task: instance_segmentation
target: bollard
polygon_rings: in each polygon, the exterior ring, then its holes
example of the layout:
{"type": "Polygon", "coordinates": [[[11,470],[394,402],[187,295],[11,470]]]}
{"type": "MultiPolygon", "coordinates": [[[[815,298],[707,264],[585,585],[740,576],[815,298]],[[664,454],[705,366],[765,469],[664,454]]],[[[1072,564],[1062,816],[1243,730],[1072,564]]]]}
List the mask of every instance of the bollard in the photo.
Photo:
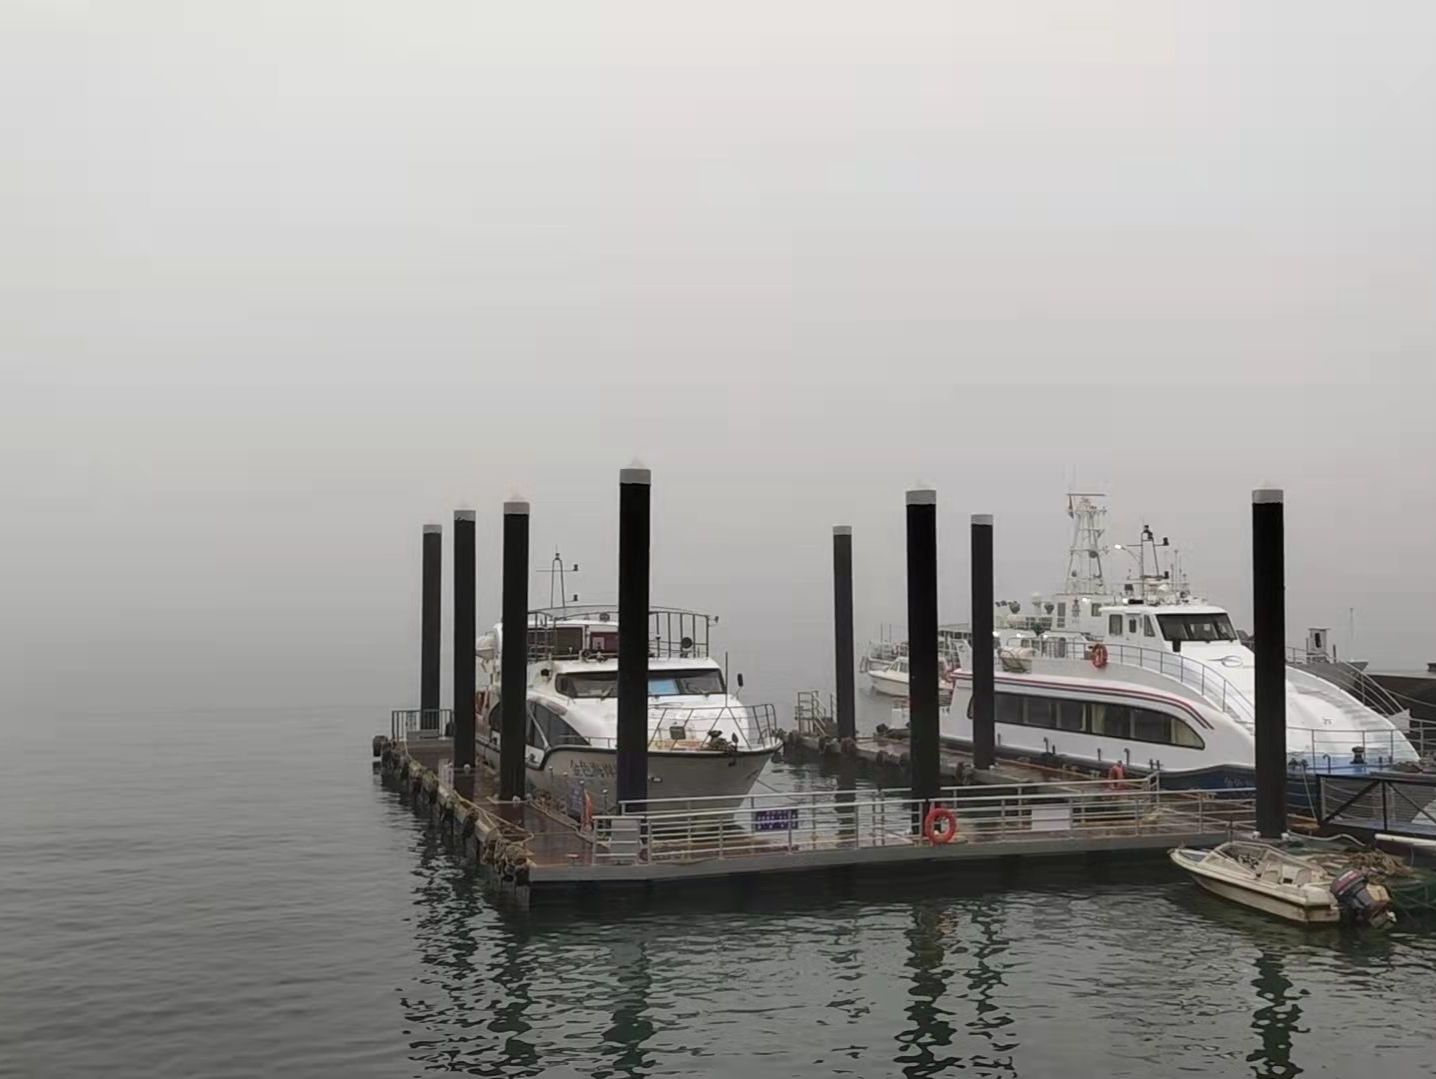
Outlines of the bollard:
{"type": "MultiPolygon", "coordinates": [[[[453,761],[456,786],[464,780],[464,768],[473,768],[475,754],[476,598],[475,513],[471,510],[456,510],[454,514],[453,673],[453,710],[454,722],[453,761]]],[[[472,783],[463,793],[469,798],[472,794],[472,783]]]]}
{"type": "Polygon", "coordinates": [[[500,687],[501,722],[499,796],[505,803],[526,794],[525,755],[528,642],[527,631],[528,615],[529,503],[515,498],[504,503],[501,682],[500,687]]]}
{"type": "Polygon", "coordinates": [[[1284,585],[1284,497],[1281,489],[1259,488],[1252,492],[1252,522],[1255,691],[1255,763],[1257,828],[1262,838],[1279,838],[1287,831],[1285,606],[1284,585]]]}
{"type": "Polygon", "coordinates": [[[616,794],[621,807],[624,802],[642,802],[647,799],[648,699],[651,473],[647,468],[633,467],[620,470],[618,599],[619,603],[619,656],[617,682],[617,715],[616,794]]]}
{"type": "Polygon", "coordinates": [[[855,711],[855,688],[852,557],[852,530],[850,526],[840,525],[833,528],[834,611],[835,656],[836,723],[839,740],[856,738],[855,711]]]}
{"type": "Polygon", "coordinates": [[[973,759],[975,768],[990,769],[996,767],[993,622],[994,618],[993,554],[993,517],[988,514],[973,514],[971,520],[971,577],[972,709],[973,759]]]}
{"type": "Polygon", "coordinates": [[[921,488],[908,491],[906,496],[908,644],[909,661],[910,741],[909,766],[911,797],[925,803],[935,799],[939,792],[938,657],[936,506],[936,490],[921,488]]]}

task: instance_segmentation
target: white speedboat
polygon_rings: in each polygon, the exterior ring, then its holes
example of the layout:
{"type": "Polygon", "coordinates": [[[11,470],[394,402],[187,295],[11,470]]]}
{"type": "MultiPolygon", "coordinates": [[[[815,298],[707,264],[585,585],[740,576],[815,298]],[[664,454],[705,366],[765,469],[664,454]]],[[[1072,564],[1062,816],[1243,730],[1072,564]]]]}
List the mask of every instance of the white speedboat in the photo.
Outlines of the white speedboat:
{"type": "Polygon", "coordinates": [[[1362,872],[1351,870],[1334,878],[1325,868],[1313,860],[1288,853],[1275,846],[1257,841],[1232,841],[1211,850],[1177,848],[1169,853],[1174,864],[1188,873],[1204,889],[1236,903],[1306,925],[1345,923],[1380,927],[1394,921],[1386,888],[1370,882],[1362,872]]]}
{"type": "MultiPolygon", "coordinates": [[[[752,789],[767,761],[781,748],[773,705],[745,705],[729,692],[722,667],[709,655],[710,616],[690,611],[654,608],[649,615],[648,755],[649,795],[657,799],[693,798],[695,810],[730,808],[752,789]]],[[[610,607],[569,607],[533,611],[528,618],[525,762],[529,787],[550,796],[579,818],[619,810],[616,791],[618,639],[617,611],[610,607]]],[[[476,650],[486,685],[476,695],[476,747],[491,763],[498,764],[501,739],[500,669],[504,628],[501,624],[479,639],[476,650]]]]}
{"type": "MultiPolygon", "coordinates": [[[[867,673],[874,692],[887,696],[907,699],[910,691],[909,658],[904,655],[891,661],[886,666],[868,668],[867,673]]],[[[944,671],[940,666],[938,682],[938,699],[942,705],[950,702],[953,691],[950,671],[944,671]]]]}

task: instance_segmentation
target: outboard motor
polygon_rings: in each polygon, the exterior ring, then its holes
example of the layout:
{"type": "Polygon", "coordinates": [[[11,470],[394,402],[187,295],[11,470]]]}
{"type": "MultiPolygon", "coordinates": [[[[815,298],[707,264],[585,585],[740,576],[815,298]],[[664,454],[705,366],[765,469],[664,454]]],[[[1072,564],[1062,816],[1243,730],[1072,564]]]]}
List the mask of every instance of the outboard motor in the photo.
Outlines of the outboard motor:
{"type": "Polygon", "coordinates": [[[1330,889],[1340,908],[1343,924],[1380,928],[1395,922],[1389,894],[1384,887],[1369,882],[1366,874],[1354,868],[1344,873],[1331,883],[1330,889]]]}

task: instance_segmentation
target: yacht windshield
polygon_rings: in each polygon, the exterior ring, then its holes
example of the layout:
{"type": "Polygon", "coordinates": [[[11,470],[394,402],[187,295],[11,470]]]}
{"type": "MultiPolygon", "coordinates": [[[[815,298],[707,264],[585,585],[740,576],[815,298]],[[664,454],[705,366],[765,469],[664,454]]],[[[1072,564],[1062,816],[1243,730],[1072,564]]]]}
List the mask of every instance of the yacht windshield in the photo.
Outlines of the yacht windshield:
{"type": "MultiPolygon", "coordinates": [[[[693,670],[649,671],[649,695],[653,697],[720,694],[725,692],[722,673],[715,669],[697,669],[693,670]]],[[[559,675],[554,683],[557,693],[570,698],[594,698],[601,699],[615,697],[617,693],[617,672],[610,670],[559,675]]]]}
{"type": "Polygon", "coordinates": [[[1238,637],[1227,614],[1223,613],[1211,614],[1184,613],[1180,614],[1161,614],[1157,616],[1164,637],[1169,641],[1237,641],[1238,637]]]}

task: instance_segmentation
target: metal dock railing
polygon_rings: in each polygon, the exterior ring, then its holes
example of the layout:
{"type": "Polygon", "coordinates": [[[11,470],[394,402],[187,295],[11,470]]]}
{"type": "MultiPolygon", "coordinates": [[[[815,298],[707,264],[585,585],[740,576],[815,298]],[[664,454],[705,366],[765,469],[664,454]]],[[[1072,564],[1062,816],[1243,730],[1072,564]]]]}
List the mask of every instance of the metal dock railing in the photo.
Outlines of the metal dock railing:
{"type": "Polygon", "coordinates": [[[738,805],[716,798],[712,809],[695,808],[702,799],[682,799],[682,805],[668,805],[664,800],[648,800],[645,810],[594,818],[594,864],[683,863],[779,854],[970,845],[1058,839],[1088,840],[1228,833],[1251,829],[1256,807],[1250,790],[1216,792],[1163,790],[1145,780],[1035,783],[1009,793],[974,795],[971,788],[947,788],[934,804],[911,798],[906,791],[842,791],[748,796],[738,805]],[[923,816],[933,804],[949,810],[956,819],[956,832],[949,841],[936,842],[924,833],[923,816]]]}

